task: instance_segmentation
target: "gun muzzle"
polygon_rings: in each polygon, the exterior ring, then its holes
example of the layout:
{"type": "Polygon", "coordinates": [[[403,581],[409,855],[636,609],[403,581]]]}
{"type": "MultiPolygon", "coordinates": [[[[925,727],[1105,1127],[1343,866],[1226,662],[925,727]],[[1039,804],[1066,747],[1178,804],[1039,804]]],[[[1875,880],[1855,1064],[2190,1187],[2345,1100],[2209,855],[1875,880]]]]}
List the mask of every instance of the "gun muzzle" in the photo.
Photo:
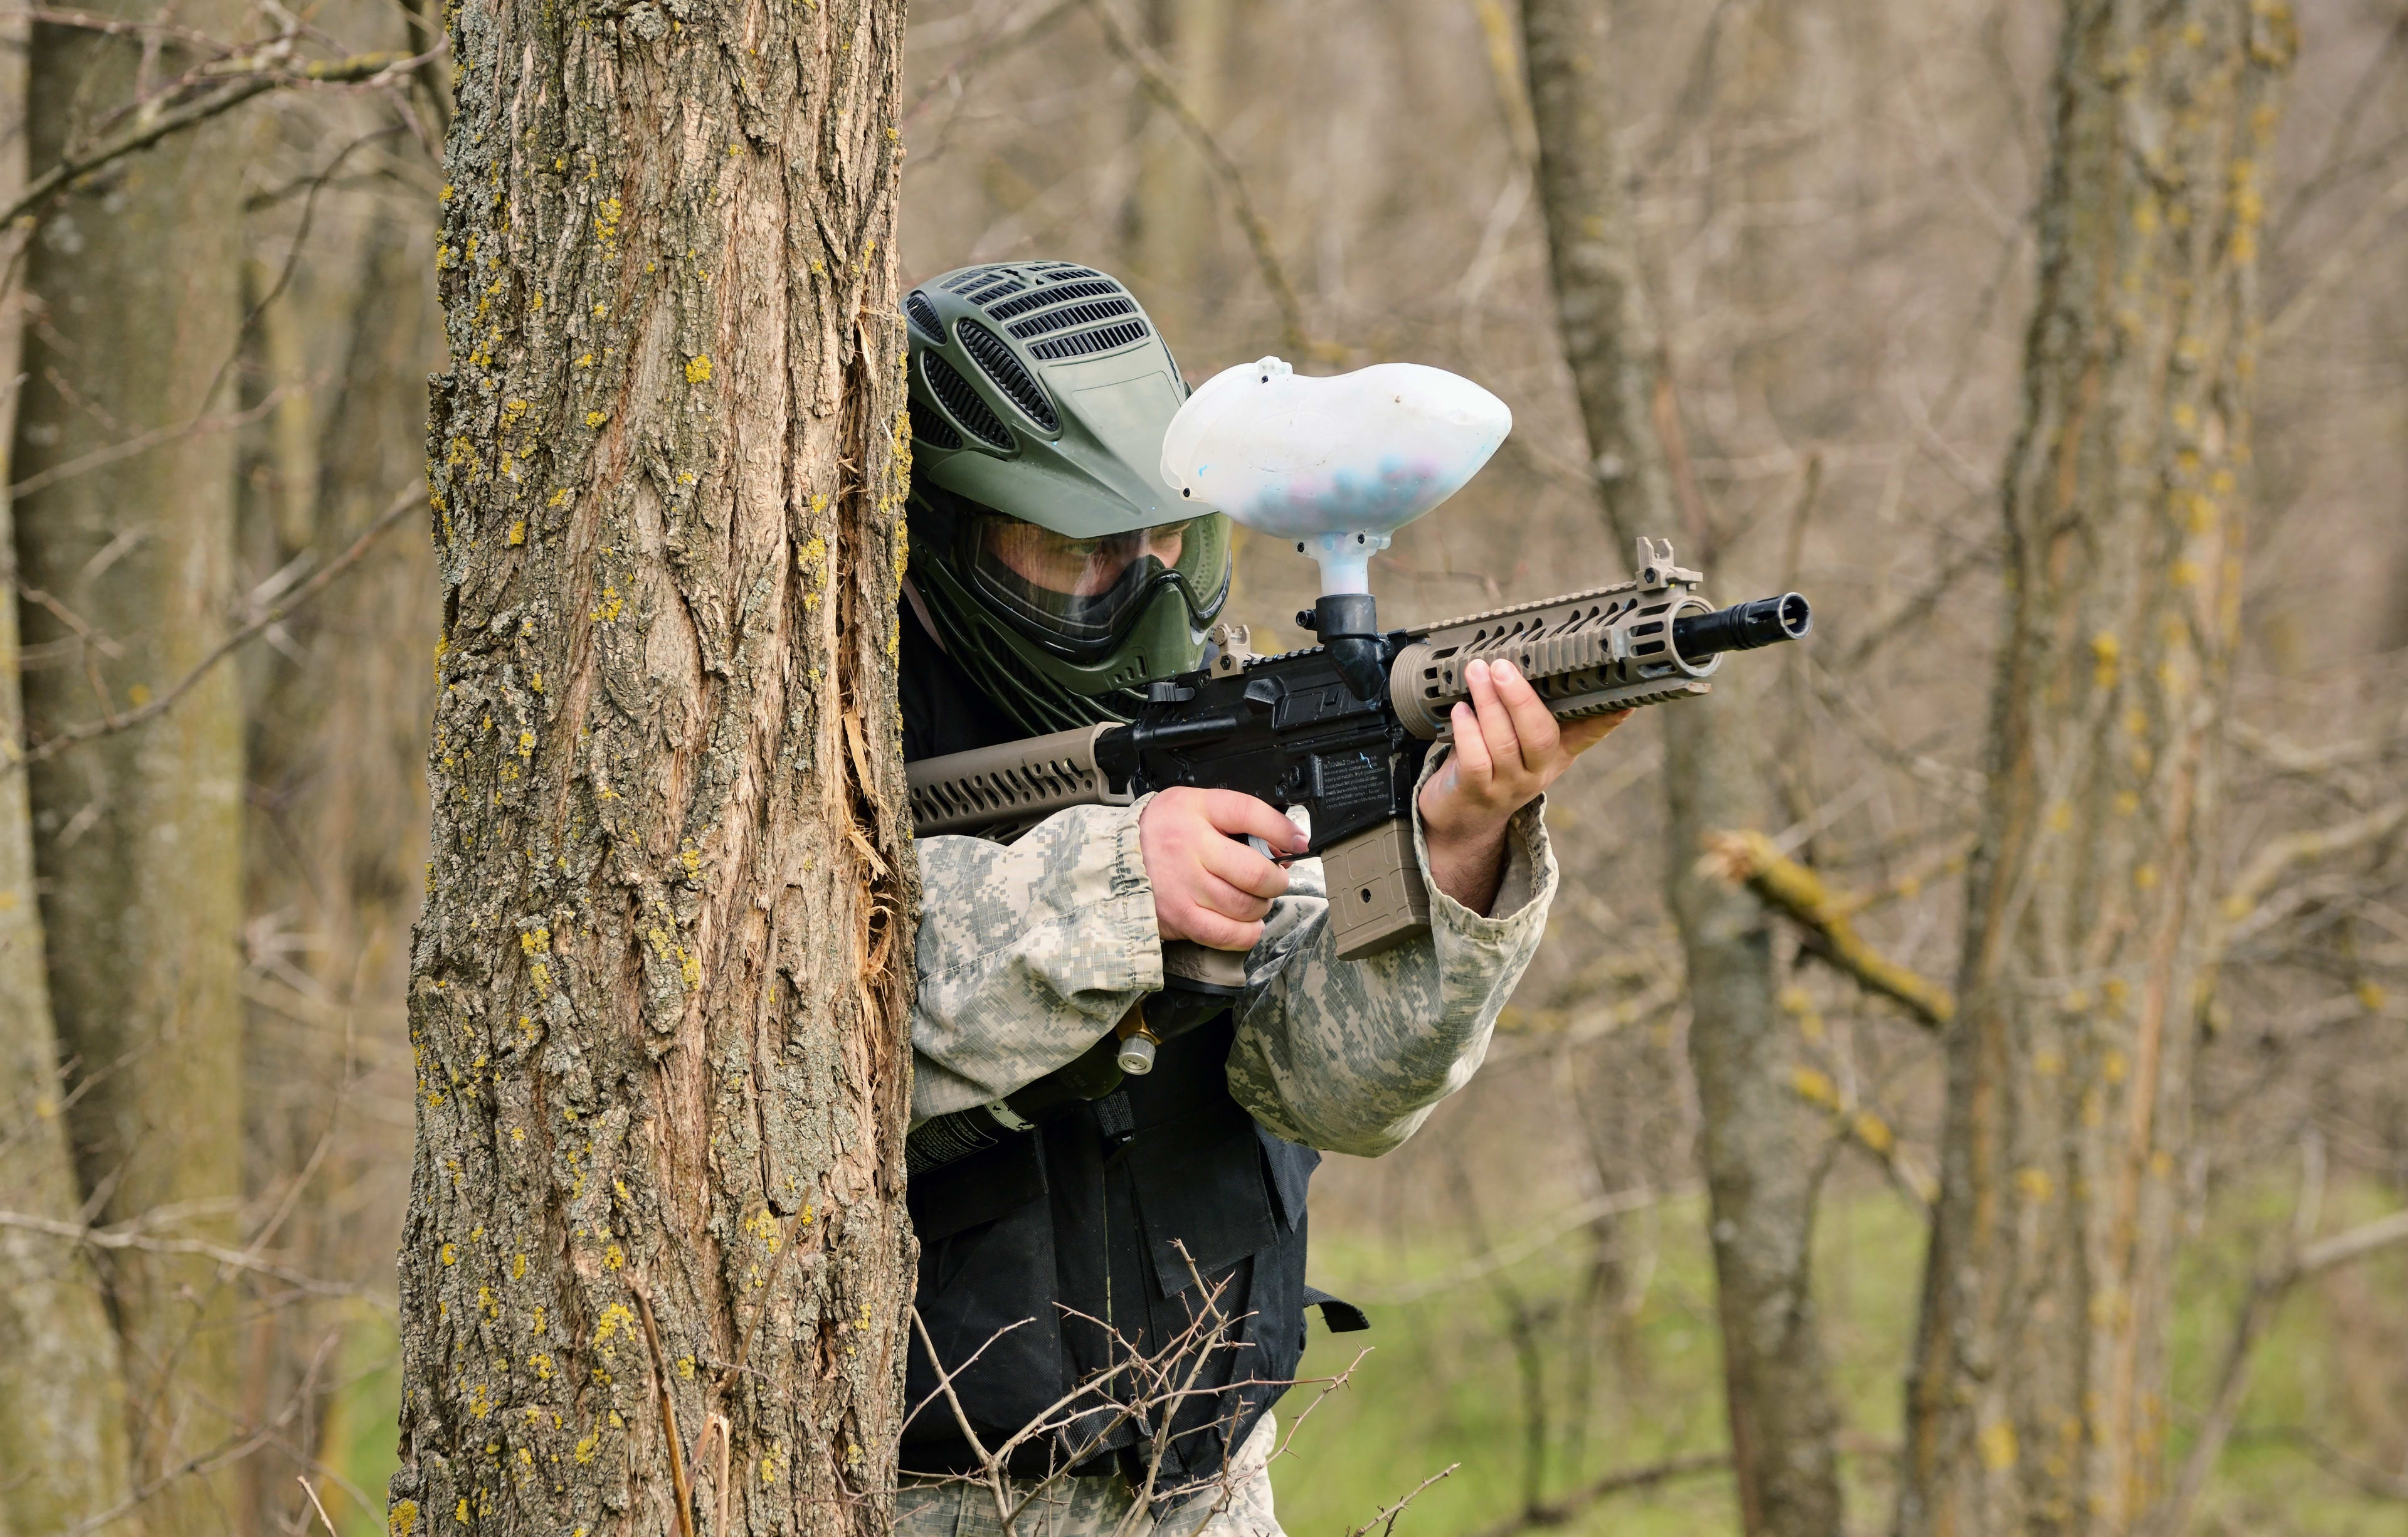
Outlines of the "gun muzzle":
{"type": "Polygon", "coordinates": [[[1722,652],[1753,649],[1805,637],[1811,630],[1811,609],[1803,596],[1793,592],[1707,612],[1686,614],[1674,621],[1671,637],[1680,656],[1695,664],[1722,652]]]}

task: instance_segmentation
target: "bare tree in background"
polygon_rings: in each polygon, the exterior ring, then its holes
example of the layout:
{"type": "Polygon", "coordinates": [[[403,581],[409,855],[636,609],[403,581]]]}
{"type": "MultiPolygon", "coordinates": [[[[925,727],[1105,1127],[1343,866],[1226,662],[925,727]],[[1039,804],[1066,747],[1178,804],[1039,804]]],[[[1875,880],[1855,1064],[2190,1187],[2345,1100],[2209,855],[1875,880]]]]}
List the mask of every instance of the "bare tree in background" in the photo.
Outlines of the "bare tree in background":
{"type": "Polygon", "coordinates": [[[548,0],[491,0],[452,13],[457,82],[437,261],[451,368],[435,384],[428,448],[444,617],[432,755],[433,858],[410,974],[410,1025],[420,1070],[417,1159],[402,1252],[402,1465],[390,1488],[393,1530],[694,1531],[696,1506],[726,1513],[710,1530],[873,1533],[887,1518],[913,1267],[900,1153],[908,1109],[910,858],[893,676],[906,436],[894,248],[902,7],[868,0],[559,21],[548,0]]]}
{"type": "MultiPolygon", "coordinates": [[[[1198,334],[1211,295],[1205,281],[1211,271],[1221,215],[1204,158],[1151,93],[1132,92],[1130,105],[1138,167],[1121,213],[1129,278],[1147,294],[1148,309],[1175,341],[1198,334]]],[[[1201,121],[1219,118],[1225,49],[1231,22],[1230,0],[1148,0],[1140,8],[1145,41],[1158,54],[1186,104],[1201,121]]]]}
{"type": "MultiPolygon", "coordinates": [[[[241,655],[248,809],[244,840],[247,1177],[254,1238],[299,1271],[385,1297],[408,1151],[402,1013],[410,928],[424,892],[424,737],[434,689],[430,657],[438,631],[432,553],[413,523],[378,539],[334,594],[301,610],[241,655]]],[[[442,359],[433,272],[437,167],[396,104],[397,92],[330,96],[284,92],[249,113],[243,426],[238,560],[254,603],[291,590],[380,525],[398,497],[423,487],[427,375],[442,359]]],[[[355,1298],[294,1289],[250,1310],[244,1338],[244,1419],[284,1430],[240,1465],[245,1522],[260,1533],[316,1524],[295,1475],[309,1476],[340,1510],[372,1497],[340,1463],[391,1411],[363,1403],[351,1379],[389,1360],[387,1330],[355,1298]]],[[[415,41],[408,19],[372,0],[321,5],[311,22],[354,47],[379,43],[407,54],[415,41]]]]}
{"type": "MultiPolygon", "coordinates": [[[[1745,703],[1724,693],[1665,711],[1669,900],[1682,935],[1692,1015],[1688,1041],[1702,1113],[1699,1150],[1707,1176],[1734,1459],[1743,1529],[1752,1533],[1821,1537],[1842,1525],[1834,1441],[1838,1419],[1813,1313],[1810,1269],[1820,1119],[1792,1090],[1792,1031],[1776,1009],[1771,923],[1757,897],[1697,869],[1708,833],[1761,823],[1766,801],[1745,703]]],[[[1686,535],[1686,559],[1704,556],[1698,520],[1683,518],[1674,491],[1680,422],[1641,275],[1623,156],[1613,137],[1610,6],[1603,0],[1523,0],[1525,46],[1557,313],[1607,522],[1626,550],[1640,536],[1686,535]]]]}
{"type": "Polygon", "coordinates": [[[2243,505],[2258,315],[2255,271],[2274,87],[2294,50],[2288,10],[2271,0],[2181,0],[2152,7],[2079,0],[2066,7],[2053,89],[2053,156],[2041,208],[2040,300],[2027,340],[2024,420],[2004,473],[2009,622],[1993,697],[1985,820],[1972,873],[1949,1074],[1942,1184],[1909,1395],[1900,1533],[2126,1532],[2142,1529],[2163,1492],[2171,1265],[2188,1137],[2200,937],[2209,909],[2227,684],[2239,631],[2243,505]]]}
{"type": "MultiPolygon", "coordinates": [[[[25,272],[30,302],[14,462],[17,568],[38,599],[21,608],[27,647],[45,660],[23,673],[26,721],[36,740],[149,700],[177,684],[225,637],[232,587],[235,482],[232,436],[210,423],[233,408],[231,363],[240,317],[238,159],[233,128],[223,119],[178,136],[74,187],[33,237],[25,272]],[[127,439],[153,433],[146,452],[125,452],[127,439]]],[[[29,786],[60,1049],[81,1071],[66,1115],[84,1191],[103,1220],[175,1217],[186,1237],[229,1244],[242,1185],[239,963],[242,738],[234,677],[220,669],[149,728],[97,740],[32,768],[29,786]]],[[[134,1484],[161,1487],[156,1517],[167,1530],[212,1530],[232,1486],[227,1472],[176,1476],[236,1440],[237,1362],[230,1324],[235,1297],[216,1265],[202,1257],[127,1248],[107,1257],[105,1280],[122,1344],[134,1484]]],[[[98,136],[151,79],[188,62],[179,35],[122,36],[38,22],[32,29],[28,112],[32,165],[48,168],[98,136]]],[[[182,23],[233,36],[241,13],[222,3],[183,10],[182,23]]],[[[138,6],[102,7],[103,12],[138,20],[138,6]]]]}
{"type": "MultiPolygon", "coordinates": [[[[117,1505],[128,1493],[123,1391],[118,1342],[105,1310],[91,1259],[69,1237],[82,1204],[66,1132],[55,1028],[49,992],[25,775],[0,775],[0,1202],[64,1232],[0,1225],[0,1359],[9,1364],[0,1401],[0,1530],[29,1533],[60,1530],[87,1512],[117,1505]]],[[[0,26],[0,200],[14,200],[25,180],[23,25],[13,19],[0,26]]],[[[0,740],[12,747],[23,737],[16,581],[0,585],[0,740]]],[[[12,383],[0,399],[0,555],[14,568],[6,447],[19,393],[12,383]]],[[[21,305],[0,297],[0,381],[16,379],[20,352],[21,305]]]]}

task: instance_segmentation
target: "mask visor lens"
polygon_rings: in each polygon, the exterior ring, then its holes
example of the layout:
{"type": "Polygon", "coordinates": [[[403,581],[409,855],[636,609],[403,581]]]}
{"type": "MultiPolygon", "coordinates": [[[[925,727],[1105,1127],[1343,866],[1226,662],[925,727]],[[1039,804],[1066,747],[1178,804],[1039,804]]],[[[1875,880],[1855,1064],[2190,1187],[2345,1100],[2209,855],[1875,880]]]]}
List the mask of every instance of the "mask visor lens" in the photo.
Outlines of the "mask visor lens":
{"type": "Polygon", "coordinates": [[[1178,586],[1194,620],[1208,620],[1226,594],[1228,567],[1226,536],[1219,517],[1188,519],[1096,538],[1076,539],[1001,515],[982,515],[972,521],[970,566],[981,590],[1025,632],[1057,649],[1082,655],[1106,651],[1122,638],[1164,584],[1178,586]]]}

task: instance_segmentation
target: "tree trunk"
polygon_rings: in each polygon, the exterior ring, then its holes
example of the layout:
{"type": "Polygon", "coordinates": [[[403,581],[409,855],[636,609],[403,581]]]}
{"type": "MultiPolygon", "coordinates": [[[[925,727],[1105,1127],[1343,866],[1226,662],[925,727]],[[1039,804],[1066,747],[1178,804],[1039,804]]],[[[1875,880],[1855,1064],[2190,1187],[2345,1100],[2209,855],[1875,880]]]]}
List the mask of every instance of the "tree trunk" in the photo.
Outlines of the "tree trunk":
{"type": "MultiPolygon", "coordinates": [[[[119,1351],[89,1258],[69,1240],[20,1227],[0,1225],[0,1533],[50,1533],[123,1501],[127,1492],[123,1393],[119,1351]]],[[[64,1101],[36,891],[30,808],[23,773],[0,768],[0,1202],[18,1215],[56,1223],[74,1223],[81,1206],[62,1111],[64,1101]]],[[[16,582],[0,582],[0,741],[12,755],[23,743],[16,582]]],[[[23,122],[25,24],[15,17],[0,22],[0,125],[23,122]]],[[[0,557],[12,549],[7,454],[19,391],[11,384],[0,397],[0,557]]],[[[0,381],[17,378],[22,319],[16,294],[0,294],[0,381]]],[[[24,136],[12,130],[0,144],[0,200],[14,196],[25,180],[24,136]]],[[[0,249],[0,261],[13,254],[14,239],[0,249]]]]}
{"type": "Polygon", "coordinates": [[[1910,1385],[1899,1530],[1903,1534],[2123,1533],[2143,1527],[2163,1488],[2170,1267],[2188,1119],[2198,938],[2206,905],[2226,684],[2238,625],[2242,538],[2238,480],[2247,473],[2257,305],[2254,263],[2275,83],[2291,55],[2291,22],[2280,4],[2178,0],[2154,7],[2083,0],[2067,6],[2054,86],[2054,149],[2041,211],[2040,298],[2027,341],[2024,421],[2005,467],[2008,625],[1993,697],[1985,830],[1971,876],[1956,1025],[1951,1032],[1942,1185],[1910,1385]]]}
{"type": "MultiPolygon", "coordinates": [[[[1149,91],[1131,93],[1130,108],[1139,165],[1122,212],[1128,280],[1144,294],[1147,310],[1175,343],[1198,345],[1212,294],[1207,292],[1220,225],[1215,187],[1202,154],[1149,91]]],[[[1209,126],[1218,122],[1225,47],[1229,25],[1229,0],[1146,0],[1140,8],[1144,40],[1159,55],[1186,105],[1209,126]]]]}
{"type": "MultiPolygon", "coordinates": [[[[1770,918],[1753,894],[1698,873],[1695,866],[1707,832],[1759,825],[1765,797],[1743,703],[1723,693],[1663,711],[1669,819],[1668,896],[1684,941],[1691,1008],[1690,1056],[1699,1092],[1729,1411],[1743,1529],[1750,1533],[1825,1537],[1842,1528],[1834,1448],[1837,1418],[1813,1316],[1809,1285],[1818,1120],[1791,1089],[1792,1040],[1776,1008],[1770,918]]],[[[1680,529],[1665,438],[1674,410],[1653,318],[1641,289],[1622,157],[1612,135],[1608,0],[1523,0],[1525,42],[1559,322],[1608,521],[1624,550],[1640,535],[1672,536],[1680,529]]]]}
{"type": "MultiPolygon", "coordinates": [[[[227,632],[233,531],[233,434],[209,417],[229,408],[238,311],[239,157],[235,131],[222,119],[116,164],[56,205],[33,237],[26,278],[39,321],[28,330],[15,474],[37,484],[17,505],[16,548],[23,582],[58,606],[29,602],[21,614],[27,639],[50,654],[24,676],[24,709],[34,739],[148,699],[185,677],[227,632]],[[80,459],[164,429],[165,441],[81,468],[80,459]]],[[[35,768],[29,785],[52,999],[62,1049],[83,1082],[67,1117],[81,1183],[105,1222],[174,1214],[167,1235],[233,1243],[241,1180],[239,953],[242,739],[233,673],[219,668],[155,722],[86,743],[35,768]]],[[[151,1513],[160,1530],[211,1531],[221,1524],[231,1475],[179,1471],[239,1440],[232,1291],[216,1263],[201,1257],[119,1249],[104,1267],[123,1357],[135,1483],[166,1480],[151,1513]]],[[[141,42],[39,24],[32,33],[28,121],[32,165],[47,165],[134,95],[144,65],[141,42]]],[[[178,12],[179,23],[233,36],[240,7],[209,3],[178,12]]],[[[170,41],[150,69],[182,68],[170,41]]]]}
{"type": "Polygon", "coordinates": [[[404,1365],[401,1465],[390,1490],[394,1531],[564,1532],[687,1530],[675,1482],[691,1479],[701,1531],[882,1532],[889,1508],[914,1254],[903,1203],[913,860],[894,698],[895,603],[903,560],[903,345],[893,256],[902,7],[865,0],[580,15],[540,0],[471,0],[451,13],[458,84],[437,264],[452,370],[435,381],[428,453],[444,616],[431,759],[432,856],[410,972],[410,1027],[420,1071],[417,1151],[400,1262],[404,1365]]]}

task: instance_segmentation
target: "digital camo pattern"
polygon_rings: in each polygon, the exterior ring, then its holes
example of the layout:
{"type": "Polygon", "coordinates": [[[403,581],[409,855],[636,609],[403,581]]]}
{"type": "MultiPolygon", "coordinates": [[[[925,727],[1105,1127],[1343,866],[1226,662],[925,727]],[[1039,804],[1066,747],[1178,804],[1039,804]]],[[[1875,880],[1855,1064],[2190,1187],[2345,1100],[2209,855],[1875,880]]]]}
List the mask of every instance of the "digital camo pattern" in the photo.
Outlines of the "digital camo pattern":
{"type": "MultiPolygon", "coordinates": [[[[1010,1498],[1016,1503],[1035,1493],[1037,1498],[1014,1523],[1019,1537],[1284,1537],[1275,1514],[1268,1459],[1277,1439],[1274,1418],[1267,1414],[1248,1437],[1225,1477],[1176,1503],[1164,1515],[1130,1517],[1137,1503],[1135,1488],[1124,1475],[1057,1479],[1042,1488],[1037,1480],[1010,1480],[1010,1498]]],[[[915,1483],[907,1476],[896,1494],[894,1537],[1003,1537],[994,1498],[986,1485],[959,1482],[915,1483]]]]}
{"type": "Polygon", "coordinates": [[[924,880],[916,954],[918,983],[911,1029],[915,1047],[912,1124],[993,1101],[1073,1060],[1121,1020],[1133,1000],[1162,986],[1161,951],[1151,888],[1139,846],[1138,817],[1146,798],[1126,807],[1075,807],[1055,814],[1008,846],[970,836],[937,836],[914,840],[924,880]]]}
{"type": "MultiPolygon", "coordinates": [[[[1337,959],[1320,860],[1297,860],[1250,960],[1228,1079],[1235,1099],[1274,1133],[1323,1149],[1373,1156],[1402,1143],[1436,1102],[1465,1084],[1483,1059],[1497,1015],[1536,951],[1557,875],[1537,801],[1509,824],[1508,860],[1491,917],[1475,914],[1437,889],[1417,814],[1414,845],[1431,898],[1431,935],[1359,962],[1337,959]]],[[[1075,1058],[1161,982],[1160,943],[1136,831],[1145,798],[1126,808],[1077,808],[1055,814],[1008,847],[964,836],[918,840],[923,894],[914,1022],[914,1122],[991,1101],[1075,1058]]],[[[1424,779],[1445,760],[1444,748],[1432,752],[1424,779]]]]}
{"type": "MultiPolygon", "coordinates": [[[[1522,809],[1507,825],[1507,862],[1489,917],[1476,914],[1440,890],[1430,872],[1426,844],[1416,808],[1413,848],[1430,899],[1430,935],[1359,961],[1338,960],[1320,861],[1297,861],[1289,894],[1276,903],[1249,961],[1249,987],[1238,1012],[1239,1030],[1227,1067],[1230,1093],[1264,1126],[1282,1137],[1329,1151],[1373,1157],[1396,1148],[1418,1128],[1436,1103],[1467,1083],[1484,1057],[1497,1016],[1538,949],[1557,875],[1539,801],[1522,809]]],[[[1448,755],[1443,746],[1429,754],[1424,783],[1448,755]]]]}

